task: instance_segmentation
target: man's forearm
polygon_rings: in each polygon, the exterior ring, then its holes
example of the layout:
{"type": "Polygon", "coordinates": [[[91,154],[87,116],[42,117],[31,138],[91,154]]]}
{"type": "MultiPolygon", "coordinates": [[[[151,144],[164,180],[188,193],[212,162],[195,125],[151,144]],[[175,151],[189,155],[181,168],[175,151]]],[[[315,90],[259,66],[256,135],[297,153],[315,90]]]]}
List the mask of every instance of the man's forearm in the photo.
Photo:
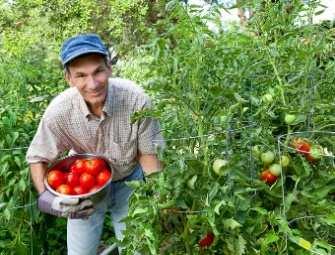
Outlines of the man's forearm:
{"type": "Polygon", "coordinates": [[[45,174],[47,170],[47,164],[45,163],[32,163],[34,164],[30,164],[30,169],[32,180],[36,189],[38,193],[42,193],[45,189],[45,186],[43,181],[44,179],[45,174]]]}
{"type": "Polygon", "coordinates": [[[153,173],[158,172],[162,170],[162,164],[157,157],[157,155],[155,154],[139,154],[138,159],[139,162],[145,174],[145,175],[149,175],[153,173]]]}

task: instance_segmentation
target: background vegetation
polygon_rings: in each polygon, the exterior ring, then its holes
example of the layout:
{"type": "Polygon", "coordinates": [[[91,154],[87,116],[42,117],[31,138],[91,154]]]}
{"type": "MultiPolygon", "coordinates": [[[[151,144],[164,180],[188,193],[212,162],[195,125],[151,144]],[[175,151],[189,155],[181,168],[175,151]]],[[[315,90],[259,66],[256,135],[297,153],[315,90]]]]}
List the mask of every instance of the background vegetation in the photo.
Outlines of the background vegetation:
{"type": "MultiPolygon", "coordinates": [[[[0,1],[0,168],[0,254],[65,254],[66,221],[38,213],[36,206],[36,194],[31,184],[27,165],[24,159],[26,149],[35,131],[40,118],[49,101],[66,87],[58,58],[59,47],[65,38],[81,32],[96,32],[119,53],[119,59],[113,74],[136,80],[155,100],[155,110],[138,115],[154,115],[160,119],[164,135],[167,140],[167,149],[160,155],[166,166],[166,170],[145,185],[132,184],[136,190],[131,202],[130,214],[127,220],[128,228],[124,242],[129,255],[136,249],[146,254],[331,254],[335,244],[334,213],[335,176],[333,157],[325,157],[316,164],[310,164],[301,156],[290,153],[291,163],[272,187],[259,180],[259,174],[264,167],[260,159],[252,154],[256,144],[260,151],[274,151],[277,162],[282,154],[288,154],[287,140],[278,145],[278,136],[298,131],[321,131],[325,133],[304,133],[307,137],[333,149],[335,136],[331,133],[335,122],[333,92],[335,88],[334,42],[335,32],[332,22],[315,25],[308,22],[309,15],[315,11],[318,1],[303,2],[299,0],[289,1],[239,1],[239,7],[252,8],[253,16],[241,26],[237,24],[222,26],[218,12],[226,6],[213,3],[206,15],[200,8],[177,1],[117,1],[20,0],[16,1],[0,1]],[[205,249],[199,247],[198,242],[208,231],[215,234],[214,244],[205,249]],[[221,158],[229,162],[224,172],[219,175],[212,171],[213,160],[221,158]],[[285,122],[285,114],[293,114],[298,118],[289,125],[285,122]],[[208,22],[215,24],[216,29],[209,29],[208,22]]],[[[114,242],[110,224],[106,220],[103,242],[108,243],[114,242]]]]}

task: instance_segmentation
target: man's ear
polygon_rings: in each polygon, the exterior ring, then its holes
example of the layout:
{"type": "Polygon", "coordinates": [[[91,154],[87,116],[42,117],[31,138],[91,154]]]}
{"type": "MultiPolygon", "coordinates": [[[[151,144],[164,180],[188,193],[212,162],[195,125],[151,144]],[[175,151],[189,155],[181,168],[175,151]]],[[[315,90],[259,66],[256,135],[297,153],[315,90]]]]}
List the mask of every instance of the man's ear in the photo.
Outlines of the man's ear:
{"type": "Polygon", "coordinates": [[[71,82],[71,78],[69,73],[66,69],[64,72],[64,78],[71,88],[72,87],[73,87],[72,83],[71,82]]]}
{"type": "Polygon", "coordinates": [[[109,76],[111,76],[112,72],[112,65],[108,64],[107,66],[109,73],[108,77],[109,76]]]}

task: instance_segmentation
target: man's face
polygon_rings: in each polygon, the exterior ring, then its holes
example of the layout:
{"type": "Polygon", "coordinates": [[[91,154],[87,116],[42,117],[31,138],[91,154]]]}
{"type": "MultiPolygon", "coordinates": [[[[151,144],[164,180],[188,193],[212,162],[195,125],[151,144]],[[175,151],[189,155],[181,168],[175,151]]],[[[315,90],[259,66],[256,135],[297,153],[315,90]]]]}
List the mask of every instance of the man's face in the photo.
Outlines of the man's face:
{"type": "Polygon", "coordinates": [[[65,77],[70,86],[76,87],[90,107],[101,107],[104,103],[107,94],[108,86],[108,79],[111,73],[111,69],[105,62],[103,56],[96,54],[92,54],[88,55],[85,55],[71,62],[66,73],[65,77]]]}

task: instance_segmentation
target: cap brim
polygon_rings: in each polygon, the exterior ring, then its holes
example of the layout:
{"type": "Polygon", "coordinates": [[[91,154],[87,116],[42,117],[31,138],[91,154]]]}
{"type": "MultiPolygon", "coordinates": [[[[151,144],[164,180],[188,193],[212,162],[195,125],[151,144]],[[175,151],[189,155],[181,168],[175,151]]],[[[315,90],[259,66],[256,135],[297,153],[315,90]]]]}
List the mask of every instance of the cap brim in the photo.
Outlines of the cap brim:
{"type": "Polygon", "coordinates": [[[102,51],[94,49],[91,50],[87,49],[83,49],[79,50],[75,52],[69,57],[65,60],[62,62],[63,66],[64,66],[70,62],[71,61],[79,57],[80,56],[94,53],[99,54],[106,56],[107,56],[107,53],[104,51],[102,51]]]}

